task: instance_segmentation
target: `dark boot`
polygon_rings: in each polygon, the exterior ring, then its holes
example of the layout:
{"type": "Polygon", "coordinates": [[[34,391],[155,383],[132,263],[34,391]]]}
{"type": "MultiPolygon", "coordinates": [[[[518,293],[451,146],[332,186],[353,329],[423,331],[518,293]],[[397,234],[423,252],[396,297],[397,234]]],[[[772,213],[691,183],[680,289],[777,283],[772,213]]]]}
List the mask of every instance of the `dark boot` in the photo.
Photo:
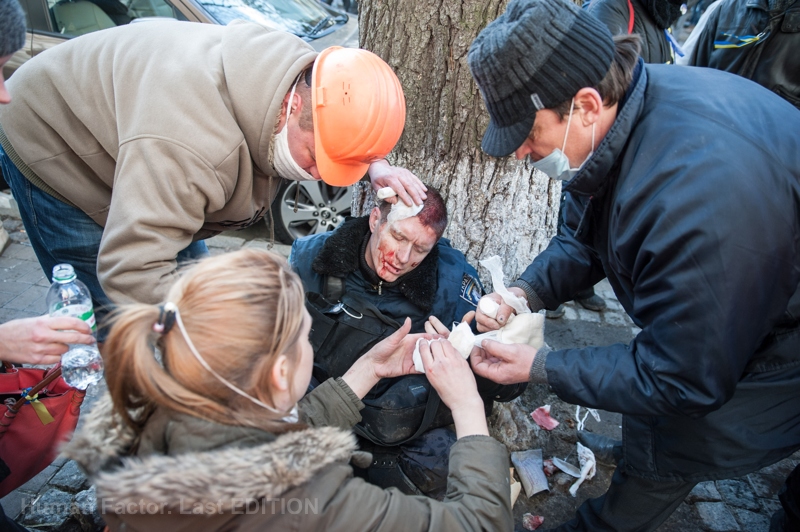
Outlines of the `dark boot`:
{"type": "Polygon", "coordinates": [[[560,318],[565,315],[565,310],[563,305],[559,305],[555,310],[546,310],[545,314],[546,318],[551,319],[556,319],[560,318]]]}
{"type": "Polygon", "coordinates": [[[582,292],[576,295],[574,300],[583,307],[589,310],[599,312],[606,309],[607,305],[604,299],[595,293],[593,289],[592,289],[582,292]]]}
{"type": "Polygon", "coordinates": [[[622,442],[608,437],[587,431],[580,430],[577,432],[578,442],[592,450],[598,462],[610,466],[616,466],[620,455],[622,442]]]}

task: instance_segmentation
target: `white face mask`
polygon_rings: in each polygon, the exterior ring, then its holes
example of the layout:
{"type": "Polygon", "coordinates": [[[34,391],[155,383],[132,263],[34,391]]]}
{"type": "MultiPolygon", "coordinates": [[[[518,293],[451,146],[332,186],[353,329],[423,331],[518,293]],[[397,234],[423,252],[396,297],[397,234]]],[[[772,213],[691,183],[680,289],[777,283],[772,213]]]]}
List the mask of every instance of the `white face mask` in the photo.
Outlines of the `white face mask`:
{"type": "Polygon", "coordinates": [[[296,181],[311,181],[316,179],[296,163],[291,154],[288,141],[288,122],[291,115],[291,106],[297,82],[299,81],[299,77],[293,86],[287,106],[287,114],[285,124],[279,133],[275,136],[274,155],[274,159],[273,163],[276,171],[280,177],[296,181]]]}
{"type": "Polygon", "coordinates": [[[557,179],[565,181],[570,180],[580,169],[591,156],[593,152],[595,140],[595,123],[592,124],[592,143],[590,153],[579,168],[571,168],[569,160],[563,151],[565,149],[574,108],[574,98],[571,104],[564,140],[561,149],[556,148],[549,155],[537,161],[530,162],[532,166],[538,169],[553,179],[557,179]]]}

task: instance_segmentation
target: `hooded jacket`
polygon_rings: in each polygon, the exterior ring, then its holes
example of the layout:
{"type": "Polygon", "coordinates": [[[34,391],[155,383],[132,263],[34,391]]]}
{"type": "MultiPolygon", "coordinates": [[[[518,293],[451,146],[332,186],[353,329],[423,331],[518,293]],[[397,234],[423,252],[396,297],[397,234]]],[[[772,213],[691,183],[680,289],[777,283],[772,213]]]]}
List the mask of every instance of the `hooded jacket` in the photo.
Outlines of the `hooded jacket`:
{"type": "Polygon", "coordinates": [[[161,301],[176,278],[176,255],[191,242],[224,230],[246,227],[260,219],[270,206],[278,181],[272,162],[272,138],[284,98],[301,71],[315,60],[316,52],[298,37],[251,23],[236,22],[223,26],[170,21],[148,21],[85,35],[48,50],[22,66],[9,81],[13,102],[0,108],[3,146],[25,176],[44,191],[79,208],[104,228],[98,256],[98,277],[107,296],[116,303],[135,301],[150,303],[161,301]]]}
{"type": "Polygon", "coordinates": [[[740,476],[784,458],[800,446],[800,239],[800,112],[779,97],[743,78],[714,70],[662,65],[645,65],[640,61],[632,84],[612,126],[589,160],[566,186],[565,234],[555,238],[514,284],[526,290],[532,309],[551,308],[606,277],[625,310],[641,330],[631,343],[551,351],[545,359],[546,380],[561,398],[571,403],[623,413],[624,464],[628,473],[645,478],[698,481],[740,476]]]}
{"type": "Polygon", "coordinates": [[[756,82],[779,95],[800,109],[800,13],[800,2],[796,0],[725,0],[709,17],[688,64],[714,68],[740,75],[756,82]]]}
{"type": "Polygon", "coordinates": [[[508,454],[504,446],[488,436],[468,436],[459,440],[451,450],[448,494],[444,501],[404,495],[394,489],[384,490],[353,477],[350,461],[363,467],[370,456],[356,450],[354,435],[340,428],[312,426],[330,424],[340,427],[359,421],[358,409],[363,406],[342,380],[329,380],[300,402],[301,415],[313,428],[277,435],[253,428],[224,425],[160,408],[148,420],[133,452],[134,437],[113,412],[109,395],[101,398],[65,451],[87,471],[97,489],[98,508],[111,530],[159,532],[229,530],[377,531],[404,530],[436,531],[511,530],[513,526],[510,504],[508,454]]]}

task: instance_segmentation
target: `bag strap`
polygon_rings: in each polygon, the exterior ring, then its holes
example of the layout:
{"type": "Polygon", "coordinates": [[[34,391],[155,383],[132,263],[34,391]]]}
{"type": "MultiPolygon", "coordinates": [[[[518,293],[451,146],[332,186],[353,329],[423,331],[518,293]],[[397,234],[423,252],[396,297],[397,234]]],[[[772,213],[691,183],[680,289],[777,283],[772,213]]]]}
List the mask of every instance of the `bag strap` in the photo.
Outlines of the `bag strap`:
{"type": "MultiPolygon", "coordinates": [[[[48,375],[28,392],[25,396],[34,396],[56,379],[62,375],[62,369],[60,364],[52,370],[48,375]]],[[[12,405],[7,408],[15,413],[28,401],[24,395],[12,405]]]]}
{"type": "Polygon", "coordinates": [[[628,9],[629,11],[628,34],[630,34],[633,32],[634,24],[634,9],[632,4],[632,0],[627,0],[628,9]]]}
{"type": "Polygon", "coordinates": [[[426,432],[433,422],[438,411],[441,400],[435,389],[431,385],[425,411],[420,425],[413,435],[398,442],[383,442],[370,431],[360,425],[355,425],[352,430],[357,434],[379,445],[388,446],[398,446],[406,443],[419,437],[426,432]]]}

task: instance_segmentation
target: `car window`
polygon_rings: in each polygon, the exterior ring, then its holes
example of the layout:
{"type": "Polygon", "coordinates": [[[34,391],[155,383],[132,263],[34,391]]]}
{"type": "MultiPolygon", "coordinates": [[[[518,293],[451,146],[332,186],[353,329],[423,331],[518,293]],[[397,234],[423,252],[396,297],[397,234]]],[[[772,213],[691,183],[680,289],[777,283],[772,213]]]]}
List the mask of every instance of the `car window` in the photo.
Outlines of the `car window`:
{"type": "Polygon", "coordinates": [[[322,7],[317,0],[198,0],[199,4],[220,24],[227,24],[234,20],[239,19],[249,20],[270,27],[290,32],[302,37],[314,38],[347,21],[347,15],[329,11],[322,7]]]}
{"type": "MultiPolygon", "coordinates": [[[[68,36],[77,36],[96,31],[126,24],[138,18],[161,17],[186,20],[167,0],[39,0],[46,1],[51,15],[53,31],[68,36]]],[[[32,2],[37,0],[26,0],[32,2]]]]}

